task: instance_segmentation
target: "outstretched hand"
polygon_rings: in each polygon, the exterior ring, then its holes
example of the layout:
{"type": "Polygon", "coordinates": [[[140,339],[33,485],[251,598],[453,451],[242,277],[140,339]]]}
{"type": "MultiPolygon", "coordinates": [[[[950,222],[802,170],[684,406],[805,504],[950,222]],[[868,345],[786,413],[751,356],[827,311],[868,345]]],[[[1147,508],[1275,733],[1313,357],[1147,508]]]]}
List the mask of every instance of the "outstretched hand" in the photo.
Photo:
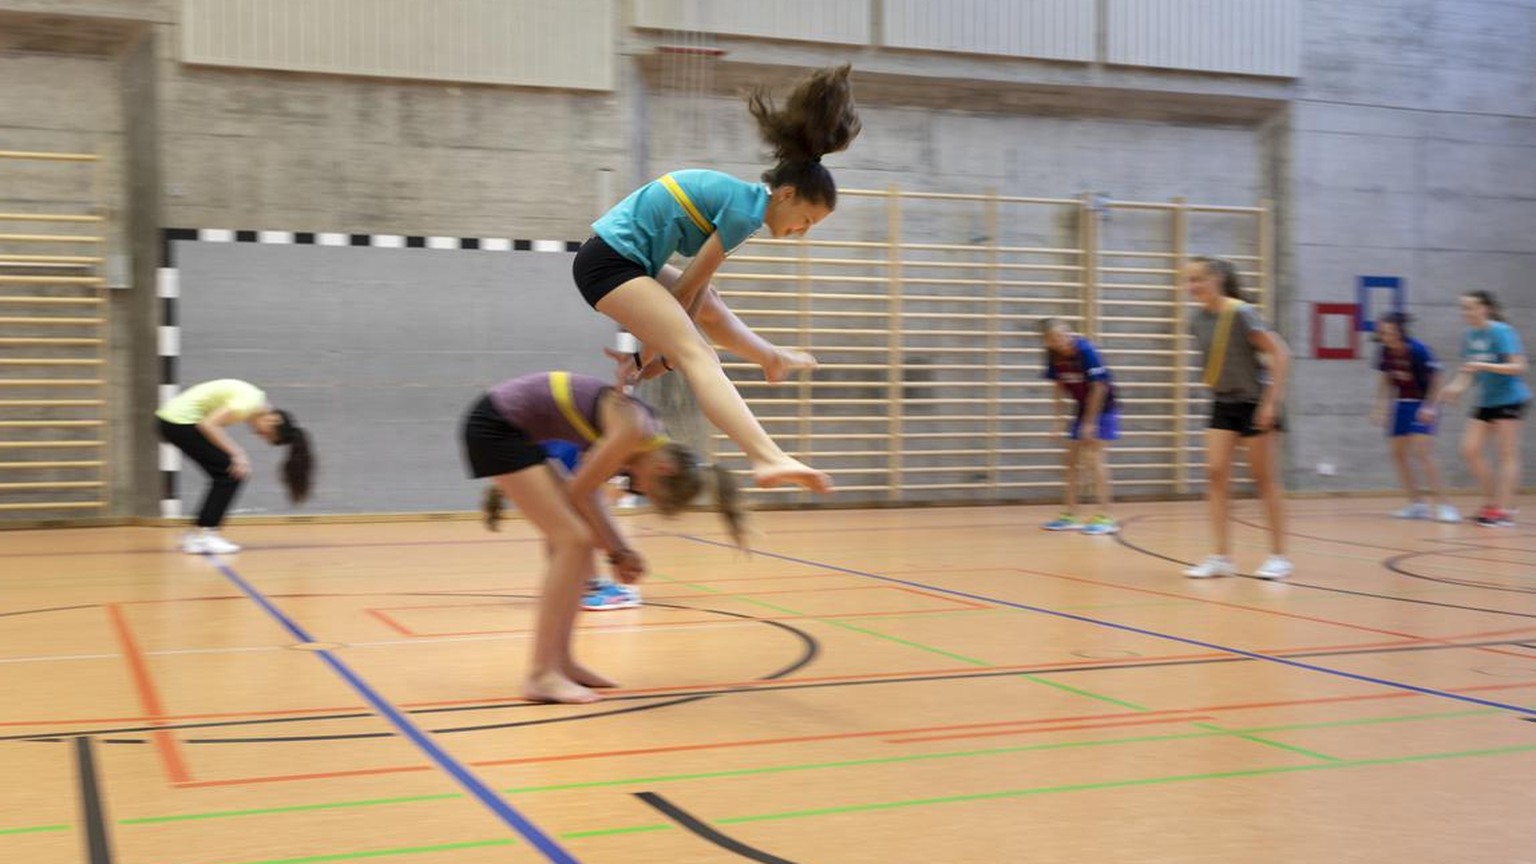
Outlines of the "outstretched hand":
{"type": "Polygon", "coordinates": [[[604,347],[604,353],[615,362],[615,383],[621,390],[639,381],[641,376],[641,370],[637,361],[637,355],[629,352],[623,352],[610,348],[604,347]]]}

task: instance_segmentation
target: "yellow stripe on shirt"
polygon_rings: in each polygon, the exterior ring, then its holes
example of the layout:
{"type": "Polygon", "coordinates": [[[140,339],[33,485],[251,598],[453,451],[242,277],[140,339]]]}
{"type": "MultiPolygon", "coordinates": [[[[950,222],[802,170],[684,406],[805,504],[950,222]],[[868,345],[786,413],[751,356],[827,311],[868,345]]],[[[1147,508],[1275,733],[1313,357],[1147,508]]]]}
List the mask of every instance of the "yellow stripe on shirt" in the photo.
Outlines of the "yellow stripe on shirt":
{"type": "Polygon", "coordinates": [[[599,433],[582,414],[575,404],[569,371],[550,372],[550,384],[551,392],[558,408],[570,425],[590,443],[598,440],[599,433]]]}
{"type": "Polygon", "coordinates": [[[1208,387],[1214,388],[1219,381],[1223,370],[1234,319],[1238,310],[1246,304],[1242,300],[1228,297],[1218,317],[1211,350],[1207,360],[1203,383],[1208,387]]]}
{"type": "Polygon", "coordinates": [[[706,235],[711,235],[716,231],[715,226],[700,212],[680,185],[671,174],[665,174],[658,180],[683,209],[698,229],[706,235]]]}

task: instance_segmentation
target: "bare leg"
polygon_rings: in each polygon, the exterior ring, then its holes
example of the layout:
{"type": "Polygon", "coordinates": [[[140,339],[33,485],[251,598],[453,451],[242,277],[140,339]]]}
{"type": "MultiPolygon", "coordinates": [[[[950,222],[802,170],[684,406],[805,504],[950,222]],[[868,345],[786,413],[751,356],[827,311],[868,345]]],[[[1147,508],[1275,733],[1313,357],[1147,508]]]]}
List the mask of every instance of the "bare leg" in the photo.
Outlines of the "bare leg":
{"type": "Polygon", "coordinates": [[[1280,432],[1269,432],[1264,434],[1243,439],[1247,442],[1249,467],[1257,485],[1265,507],[1273,555],[1286,555],[1285,513],[1283,484],[1279,469],[1280,432]]]}
{"type": "Polygon", "coordinates": [[[1082,442],[1078,440],[1068,440],[1064,465],[1065,499],[1064,503],[1066,512],[1070,514],[1075,514],[1078,508],[1079,486],[1079,461],[1082,448],[1082,442]]]}
{"type": "Polygon", "coordinates": [[[1420,436],[1398,436],[1390,439],[1392,458],[1407,495],[1410,504],[1419,502],[1420,498],[1410,461],[1410,444],[1413,439],[1420,436]]]}
{"type": "Polygon", "coordinates": [[[1441,476],[1433,454],[1433,437],[1428,435],[1417,435],[1412,437],[1412,448],[1426,479],[1428,493],[1438,504],[1446,505],[1450,502],[1446,498],[1441,476]]]}
{"type": "Polygon", "coordinates": [[[1474,475],[1483,494],[1483,505],[1494,505],[1495,494],[1493,477],[1482,451],[1485,436],[1489,428],[1493,424],[1474,420],[1466,425],[1461,442],[1461,453],[1465,462],[1474,475]]]}
{"type": "Polygon", "coordinates": [[[1507,511],[1511,508],[1521,472],[1520,455],[1520,435],[1522,423],[1520,420],[1498,420],[1493,423],[1496,445],[1500,461],[1497,479],[1495,506],[1507,511]]]}
{"type": "Polygon", "coordinates": [[[584,581],[594,566],[592,532],[569,502],[565,491],[553,472],[537,467],[494,478],[500,490],[543,532],[549,554],[548,567],[540,596],[532,665],[522,690],[526,698],[535,701],[577,703],[595,702],[599,696],[569,674],[572,669],[580,670],[571,657],[571,635],[584,581]]]}
{"type": "Polygon", "coordinates": [[[598,303],[599,310],[621,324],[647,346],[663,354],[686,378],[707,418],[737,444],[751,462],[756,482],[763,487],[792,483],[819,492],[831,488],[831,478],[786,455],[770,438],[725,374],[713,348],[707,344],[682,308],[662,284],[647,277],[638,277],[618,287],[598,303]]]}
{"type": "Polygon", "coordinates": [[[1236,449],[1239,438],[1238,432],[1221,429],[1206,429],[1206,460],[1208,512],[1218,555],[1227,556],[1231,555],[1231,540],[1228,508],[1232,458],[1236,449]]]}
{"type": "Polygon", "coordinates": [[[1099,512],[1105,516],[1109,515],[1112,505],[1112,497],[1109,467],[1107,461],[1107,447],[1103,441],[1095,441],[1088,444],[1088,454],[1093,472],[1099,512]]]}

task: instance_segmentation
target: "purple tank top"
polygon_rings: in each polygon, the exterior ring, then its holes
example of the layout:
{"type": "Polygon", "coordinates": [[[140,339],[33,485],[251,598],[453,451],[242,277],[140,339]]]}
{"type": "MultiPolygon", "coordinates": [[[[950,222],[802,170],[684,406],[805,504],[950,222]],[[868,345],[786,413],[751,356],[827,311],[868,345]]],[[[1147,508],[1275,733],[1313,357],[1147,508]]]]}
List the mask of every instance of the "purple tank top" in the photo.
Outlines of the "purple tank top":
{"type": "MultiPolygon", "coordinates": [[[[490,389],[488,394],[495,409],[507,422],[523,431],[536,441],[565,440],[587,449],[601,432],[598,416],[598,405],[601,397],[612,385],[594,376],[562,372],[546,372],[522,376],[504,381],[490,389]]],[[[652,412],[652,431],[657,428],[652,412]]]]}

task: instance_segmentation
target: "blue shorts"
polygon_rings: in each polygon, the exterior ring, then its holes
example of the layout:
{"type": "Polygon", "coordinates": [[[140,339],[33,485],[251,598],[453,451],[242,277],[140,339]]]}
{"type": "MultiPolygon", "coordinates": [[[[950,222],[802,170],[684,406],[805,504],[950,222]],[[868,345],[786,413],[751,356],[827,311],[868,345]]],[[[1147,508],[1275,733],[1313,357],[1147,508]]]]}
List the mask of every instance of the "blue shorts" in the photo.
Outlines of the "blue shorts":
{"type": "Polygon", "coordinates": [[[582,451],[576,444],[562,440],[553,439],[541,442],[540,445],[548,458],[561,462],[569,472],[575,472],[582,451]]]}
{"type": "Polygon", "coordinates": [[[1396,400],[1395,407],[1391,426],[1388,435],[1393,438],[1417,435],[1424,435],[1428,436],[1434,434],[1434,423],[1423,423],[1419,421],[1417,415],[1424,402],[1420,400],[1396,400]]]}
{"type": "MultiPolygon", "coordinates": [[[[1118,413],[1111,411],[1101,413],[1098,419],[1097,430],[1097,438],[1101,441],[1113,441],[1118,439],[1119,435],[1118,413]]],[[[1079,440],[1082,415],[1080,413],[1072,422],[1067,433],[1070,440],[1079,440]]]]}

